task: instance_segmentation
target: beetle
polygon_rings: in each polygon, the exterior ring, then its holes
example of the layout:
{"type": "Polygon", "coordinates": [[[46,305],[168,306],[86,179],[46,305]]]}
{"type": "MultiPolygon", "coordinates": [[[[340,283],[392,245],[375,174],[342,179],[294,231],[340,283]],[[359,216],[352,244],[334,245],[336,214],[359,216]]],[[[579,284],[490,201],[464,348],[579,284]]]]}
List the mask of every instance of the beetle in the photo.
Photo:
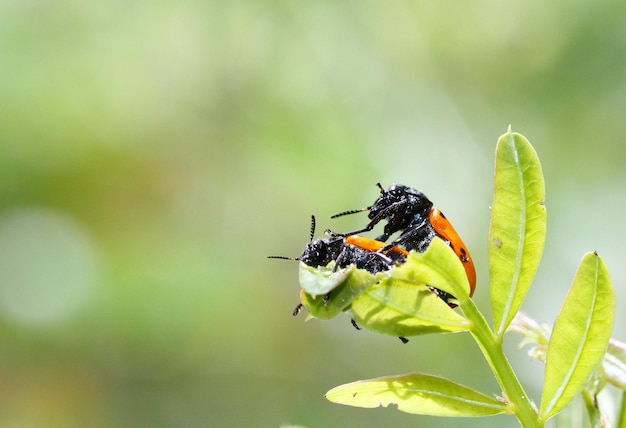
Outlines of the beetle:
{"type": "Polygon", "coordinates": [[[396,232],[400,236],[376,251],[384,253],[390,249],[401,245],[407,250],[425,251],[434,237],[438,236],[450,246],[463,264],[470,286],[470,297],[474,293],[476,282],[476,274],[474,264],[470,254],[461,238],[447,218],[443,214],[421,191],[401,184],[392,184],[388,189],[384,189],[381,183],[376,183],[380,191],[380,195],[373,204],[362,209],[344,211],[330,217],[333,218],[368,211],[368,217],[371,221],[364,227],[354,231],[337,235],[347,237],[372,230],[381,220],[386,220],[382,235],[378,236],[375,241],[385,242],[396,232]]]}
{"type": "Polygon", "coordinates": [[[391,246],[383,252],[379,252],[382,248],[388,246],[386,243],[358,235],[343,236],[327,230],[328,238],[313,239],[316,226],[315,216],[311,216],[311,224],[310,241],[300,256],[295,258],[280,256],[268,256],[268,258],[283,259],[300,261],[309,266],[316,267],[325,266],[332,261],[336,262],[334,270],[353,264],[360,269],[364,269],[373,274],[390,269],[394,264],[403,262],[408,254],[408,251],[396,246],[391,246]]]}
{"type": "MultiPolygon", "coordinates": [[[[357,269],[363,269],[372,274],[388,270],[396,264],[404,262],[408,251],[396,246],[391,247],[384,253],[377,251],[388,245],[386,243],[358,235],[343,236],[327,231],[330,236],[326,238],[313,239],[315,233],[316,223],[315,216],[311,216],[311,223],[310,240],[301,255],[295,258],[280,256],[268,256],[268,258],[281,259],[300,261],[311,267],[320,267],[328,265],[332,261],[336,261],[332,271],[351,265],[355,265],[357,269]]],[[[296,306],[293,312],[294,316],[298,315],[302,308],[302,302],[296,306]]],[[[330,298],[330,291],[325,297],[325,304],[330,298]]]]}

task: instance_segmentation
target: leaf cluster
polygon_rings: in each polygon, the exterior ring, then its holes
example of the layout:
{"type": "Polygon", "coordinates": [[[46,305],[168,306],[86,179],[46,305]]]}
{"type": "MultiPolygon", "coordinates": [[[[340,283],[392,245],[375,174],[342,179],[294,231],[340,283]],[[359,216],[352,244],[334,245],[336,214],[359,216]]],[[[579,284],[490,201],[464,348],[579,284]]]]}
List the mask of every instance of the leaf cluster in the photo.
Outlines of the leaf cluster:
{"type": "Polygon", "coordinates": [[[515,415],[523,427],[541,427],[582,391],[592,423],[602,421],[595,398],[606,382],[606,372],[610,372],[615,385],[624,388],[626,369],[623,346],[610,338],[614,320],[614,293],[607,267],[596,252],[584,254],[548,339],[543,329],[524,328],[516,318],[540,262],[546,235],[545,185],[538,156],[527,139],[509,129],[498,141],[495,158],[495,180],[489,237],[489,262],[491,309],[494,316],[492,328],[469,296],[469,285],[462,264],[448,245],[436,237],[424,253],[411,252],[404,264],[375,275],[350,267],[334,272],[329,268],[301,267],[302,302],[312,317],[327,319],[345,311],[360,325],[377,332],[398,336],[409,336],[437,332],[469,332],[483,353],[502,390],[499,394],[485,394],[451,380],[423,373],[413,373],[358,381],[333,388],[325,395],[330,401],[351,406],[372,407],[396,405],[399,410],[411,413],[444,416],[485,416],[503,413],[515,415]],[[503,335],[511,328],[542,344],[539,354],[546,362],[543,390],[539,407],[531,401],[510,365],[502,348],[503,335]],[[429,285],[456,296],[461,314],[452,309],[428,289],[429,285]],[[323,296],[332,291],[332,298],[326,301],[323,296]]]}

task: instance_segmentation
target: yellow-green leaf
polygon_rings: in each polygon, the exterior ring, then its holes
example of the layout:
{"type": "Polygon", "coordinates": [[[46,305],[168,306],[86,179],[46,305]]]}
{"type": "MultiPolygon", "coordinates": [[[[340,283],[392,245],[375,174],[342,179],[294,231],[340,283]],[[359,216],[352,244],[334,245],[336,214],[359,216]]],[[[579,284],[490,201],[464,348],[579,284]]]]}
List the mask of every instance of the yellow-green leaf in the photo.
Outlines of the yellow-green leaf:
{"type": "Polygon", "coordinates": [[[603,358],[607,349],[614,322],[614,293],[608,271],[602,259],[595,253],[588,253],[583,258],[554,325],[547,351],[543,393],[540,414],[540,418],[545,421],[560,411],[581,390],[603,358]]]}
{"type": "Polygon", "coordinates": [[[335,403],[366,408],[386,407],[392,404],[397,405],[398,409],[408,413],[439,416],[466,417],[486,416],[509,412],[506,404],[480,392],[447,379],[431,375],[414,373],[405,375],[384,377],[350,383],[333,388],[325,395],[328,400],[335,403]]]}
{"type": "Polygon", "coordinates": [[[301,302],[311,317],[322,319],[329,319],[333,318],[346,309],[354,299],[378,281],[382,274],[373,275],[366,270],[358,269],[353,265],[332,273],[332,262],[328,267],[314,268],[301,263],[300,268],[300,282],[303,290],[301,294],[301,302]],[[315,290],[315,295],[309,291],[315,290]]]}
{"type": "Polygon", "coordinates": [[[345,268],[333,272],[334,262],[330,262],[328,266],[311,267],[301,261],[299,272],[299,282],[302,289],[307,293],[314,297],[327,294],[344,282],[351,273],[355,270],[355,266],[351,265],[345,268]]]}
{"type": "Polygon", "coordinates": [[[491,299],[496,336],[501,338],[510,322],[519,308],[533,279],[541,257],[545,240],[546,228],[545,189],[543,175],[537,154],[526,138],[510,130],[498,140],[496,152],[494,197],[492,207],[489,243],[489,266],[491,281],[491,299]]]}
{"type": "Polygon", "coordinates": [[[424,285],[396,278],[385,278],[379,283],[369,288],[353,301],[347,312],[357,324],[367,329],[380,333],[396,336],[413,336],[423,334],[441,332],[456,332],[469,330],[470,325],[469,321],[450,308],[446,303],[424,285]]]}

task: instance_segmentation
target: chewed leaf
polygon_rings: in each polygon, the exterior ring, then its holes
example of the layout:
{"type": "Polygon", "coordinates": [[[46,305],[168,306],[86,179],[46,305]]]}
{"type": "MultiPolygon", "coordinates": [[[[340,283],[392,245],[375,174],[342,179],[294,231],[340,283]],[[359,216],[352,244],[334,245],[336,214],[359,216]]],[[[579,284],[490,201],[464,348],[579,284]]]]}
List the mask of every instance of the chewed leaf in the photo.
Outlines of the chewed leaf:
{"type": "Polygon", "coordinates": [[[301,302],[312,317],[322,319],[332,319],[347,308],[357,297],[380,279],[381,274],[374,275],[362,269],[358,269],[353,265],[334,273],[332,271],[332,267],[322,268],[314,268],[301,264],[300,271],[300,279],[303,290],[301,294],[301,302]],[[325,290],[323,286],[315,286],[316,280],[323,284],[330,283],[334,286],[324,294],[311,295],[307,292],[306,285],[310,290],[313,285],[316,291],[325,290]],[[333,285],[329,278],[337,282],[333,285]]]}
{"type": "Polygon", "coordinates": [[[605,355],[610,338],[614,319],[614,294],[608,271],[602,259],[595,253],[588,253],[583,258],[553,328],[548,348],[540,416],[545,421],[560,411],[581,390],[605,355]]]}
{"type": "Polygon", "coordinates": [[[333,271],[334,262],[328,266],[318,267],[312,267],[300,262],[299,278],[300,286],[305,292],[313,296],[325,295],[343,283],[350,274],[354,271],[355,267],[352,265],[345,268],[333,271]]]}
{"type": "Polygon", "coordinates": [[[415,373],[403,375],[384,377],[350,383],[333,388],[326,395],[327,399],[335,403],[366,408],[386,407],[392,404],[397,405],[398,409],[402,411],[415,414],[457,417],[473,417],[494,415],[511,411],[506,404],[480,392],[447,379],[431,375],[415,373]]]}
{"type": "Polygon", "coordinates": [[[489,242],[489,266],[491,281],[491,300],[494,319],[494,328],[497,336],[501,338],[519,308],[529,288],[540,261],[545,241],[546,227],[545,189],[543,176],[538,156],[528,141],[522,135],[508,131],[497,142],[496,156],[494,196],[492,208],[489,242]]]}
{"type": "Polygon", "coordinates": [[[435,237],[425,252],[421,253],[414,251],[410,252],[405,263],[391,270],[390,275],[395,278],[421,284],[427,284],[446,292],[454,296],[459,299],[463,297],[469,297],[470,288],[466,273],[464,268],[458,257],[450,247],[442,239],[435,237]]]}
{"type": "Polygon", "coordinates": [[[379,283],[369,288],[353,301],[347,312],[361,327],[380,333],[396,336],[412,336],[440,332],[456,332],[469,330],[470,322],[453,310],[425,285],[395,278],[385,278],[379,283]]]}

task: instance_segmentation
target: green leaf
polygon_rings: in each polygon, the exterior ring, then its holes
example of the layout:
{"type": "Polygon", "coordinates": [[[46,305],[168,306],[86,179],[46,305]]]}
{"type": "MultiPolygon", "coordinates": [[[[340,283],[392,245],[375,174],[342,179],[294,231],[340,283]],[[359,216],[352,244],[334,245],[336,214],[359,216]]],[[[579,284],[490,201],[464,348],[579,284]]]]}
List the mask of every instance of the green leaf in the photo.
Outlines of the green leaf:
{"type": "Polygon", "coordinates": [[[451,247],[438,237],[435,237],[425,252],[421,253],[414,251],[410,252],[405,263],[392,269],[390,272],[391,277],[416,283],[429,285],[451,294],[461,301],[464,298],[469,298],[470,287],[465,270],[457,255],[454,252],[451,247]]]}
{"type": "Polygon", "coordinates": [[[396,336],[412,336],[440,332],[456,332],[469,330],[470,322],[450,308],[446,303],[424,285],[405,280],[394,278],[385,278],[379,283],[369,288],[353,301],[347,312],[357,324],[367,329],[380,333],[396,336]]]}
{"type": "Polygon", "coordinates": [[[356,269],[353,265],[333,273],[333,263],[323,267],[311,267],[301,263],[299,275],[302,289],[301,302],[313,318],[330,319],[347,309],[350,316],[360,325],[370,330],[396,336],[409,336],[437,332],[451,332],[469,330],[469,321],[454,311],[431,291],[425,284],[433,286],[461,298],[469,296],[469,284],[462,264],[452,249],[441,238],[435,238],[424,253],[410,252],[405,263],[393,268],[388,272],[381,272],[374,275],[362,269],[356,269]],[[326,301],[325,295],[330,293],[326,301]]]}
{"type": "Polygon", "coordinates": [[[542,254],[546,232],[545,185],[540,163],[536,153],[528,141],[520,134],[511,132],[510,130],[498,140],[496,151],[495,185],[491,219],[489,242],[489,266],[491,281],[491,299],[496,337],[501,338],[524,299],[537,268],[542,254]]]}
{"type": "Polygon", "coordinates": [[[447,379],[431,375],[415,373],[406,375],[383,377],[350,383],[333,388],[325,395],[328,400],[335,403],[366,408],[386,407],[392,404],[397,405],[398,409],[408,413],[439,416],[470,417],[493,415],[511,411],[506,404],[475,390],[459,384],[447,379]]]}
{"type": "Polygon", "coordinates": [[[607,268],[601,258],[595,253],[588,253],[583,258],[553,328],[547,352],[544,385],[540,414],[540,418],[545,421],[560,411],[581,390],[604,357],[609,342],[614,320],[614,298],[613,289],[607,268]]]}
{"type": "Polygon", "coordinates": [[[380,280],[382,274],[373,275],[366,270],[358,269],[353,265],[332,273],[333,262],[324,268],[313,268],[301,262],[299,276],[302,289],[301,296],[301,302],[311,317],[322,319],[329,319],[333,318],[345,310],[353,301],[357,297],[367,289],[380,280]],[[325,301],[325,295],[330,293],[329,297],[325,301]]]}
{"type": "Polygon", "coordinates": [[[315,267],[309,266],[301,262],[299,272],[299,282],[302,289],[307,293],[315,297],[321,295],[325,295],[343,283],[351,273],[355,270],[355,266],[351,265],[345,268],[333,272],[334,262],[330,262],[328,266],[315,267]]]}

